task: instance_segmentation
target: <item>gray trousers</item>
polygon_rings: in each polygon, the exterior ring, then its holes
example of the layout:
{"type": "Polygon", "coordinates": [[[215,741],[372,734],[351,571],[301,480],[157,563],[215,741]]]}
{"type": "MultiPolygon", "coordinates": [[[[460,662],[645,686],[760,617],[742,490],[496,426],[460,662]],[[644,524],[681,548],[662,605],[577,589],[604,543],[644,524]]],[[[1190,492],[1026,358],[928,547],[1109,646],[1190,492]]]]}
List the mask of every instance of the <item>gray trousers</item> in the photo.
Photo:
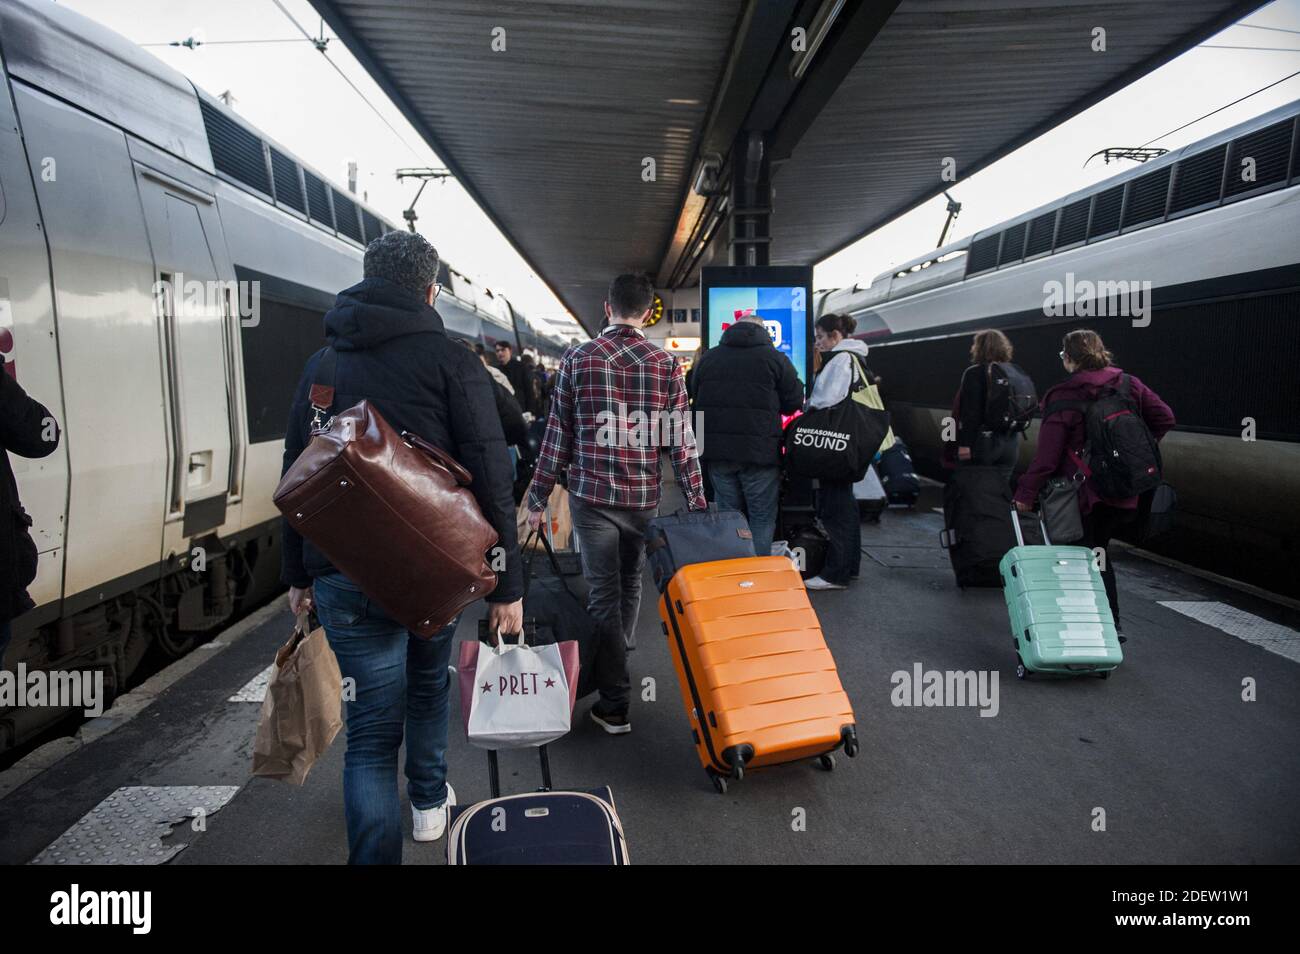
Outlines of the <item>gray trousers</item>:
{"type": "Polygon", "coordinates": [[[603,714],[624,715],[630,706],[631,686],[627,657],[640,607],[642,570],[645,557],[644,540],[647,523],[655,516],[656,510],[628,510],[599,506],[571,496],[570,505],[575,533],[578,537],[584,576],[589,584],[588,611],[599,628],[601,641],[595,664],[595,676],[600,698],[595,708],[603,714]]]}

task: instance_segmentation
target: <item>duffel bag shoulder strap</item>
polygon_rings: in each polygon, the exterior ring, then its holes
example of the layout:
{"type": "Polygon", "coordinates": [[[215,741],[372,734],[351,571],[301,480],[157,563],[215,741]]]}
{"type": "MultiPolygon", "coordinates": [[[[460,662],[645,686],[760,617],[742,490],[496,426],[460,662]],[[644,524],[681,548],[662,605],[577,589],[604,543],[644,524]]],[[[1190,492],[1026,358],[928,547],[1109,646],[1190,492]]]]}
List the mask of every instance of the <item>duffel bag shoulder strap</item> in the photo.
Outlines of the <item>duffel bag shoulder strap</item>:
{"type": "Polygon", "coordinates": [[[309,390],[309,399],[313,411],[312,424],[313,429],[319,429],[329,425],[329,412],[335,400],[335,381],[337,369],[337,352],[331,347],[327,346],[322,354],[309,390]]]}

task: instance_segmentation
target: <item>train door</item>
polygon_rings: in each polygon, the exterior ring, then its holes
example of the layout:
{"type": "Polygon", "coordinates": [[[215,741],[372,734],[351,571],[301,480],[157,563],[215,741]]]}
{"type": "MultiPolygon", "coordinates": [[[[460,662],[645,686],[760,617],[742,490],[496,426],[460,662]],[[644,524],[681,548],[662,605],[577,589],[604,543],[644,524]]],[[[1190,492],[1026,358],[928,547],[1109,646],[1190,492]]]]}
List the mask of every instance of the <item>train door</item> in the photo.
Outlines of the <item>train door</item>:
{"type": "Polygon", "coordinates": [[[229,325],[231,320],[230,285],[219,280],[209,236],[216,233],[216,216],[213,196],[182,184],[140,165],[136,168],[155,265],[154,288],[164,372],[168,464],[163,556],[186,551],[186,540],[216,530],[225,522],[228,496],[231,490],[231,441],[229,325]]]}
{"type": "Polygon", "coordinates": [[[14,377],[30,396],[44,405],[65,433],[60,447],[49,457],[30,459],[10,454],[22,504],[34,521],[31,534],[38,548],[38,574],[28,592],[39,608],[15,622],[16,641],[9,658],[16,662],[24,657],[22,634],[56,616],[63,590],[68,489],[68,442],[50,278],[50,265],[35,191],[40,185],[52,189],[53,161],[46,150],[38,153],[29,169],[7,78],[0,61],[0,366],[0,372],[14,377]]]}

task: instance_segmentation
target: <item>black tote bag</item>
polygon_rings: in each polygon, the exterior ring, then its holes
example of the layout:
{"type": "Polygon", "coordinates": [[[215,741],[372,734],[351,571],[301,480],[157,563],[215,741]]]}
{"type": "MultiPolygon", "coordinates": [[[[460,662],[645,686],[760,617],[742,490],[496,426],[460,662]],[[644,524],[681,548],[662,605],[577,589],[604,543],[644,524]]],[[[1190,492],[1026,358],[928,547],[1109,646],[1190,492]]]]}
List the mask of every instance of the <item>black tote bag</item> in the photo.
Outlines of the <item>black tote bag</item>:
{"type": "Polygon", "coordinates": [[[855,356],[850,355],[854,361],[854,382],[844,400],[830,407],[814,409],[798,417],[787,426],[784,437],[785,465],[789,473],[799,476],[838,481],[857,481],[863,477],[888,433],[890,422],[889,412],[869,406],[867,402],[867,383],[855,356]]]}

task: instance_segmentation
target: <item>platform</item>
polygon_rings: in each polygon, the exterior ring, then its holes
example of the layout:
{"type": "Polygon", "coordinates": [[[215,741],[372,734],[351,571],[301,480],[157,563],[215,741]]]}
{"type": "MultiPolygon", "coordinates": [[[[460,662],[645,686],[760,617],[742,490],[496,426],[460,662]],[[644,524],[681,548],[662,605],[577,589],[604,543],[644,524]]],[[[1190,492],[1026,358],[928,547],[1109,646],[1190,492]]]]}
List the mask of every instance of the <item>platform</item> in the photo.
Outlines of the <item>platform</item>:
{"type": "MultiPolygon", "coordinates": [[[[580,702],[572,733],[551,747],[557,787],[612,786],[635,863],[1248,863],[1300,861],[1300,632],[1300,614],[1283,605],[1120,551],[1115,552],[1126,635],[1125,663],[1110,679],[1018,680],[1000,591],[958,591],[937,540],[941,524],[931,488],[915,511],[888,511],[879,524],[864,523],[862,576],[849,590],[812,596],[857,715],[862,751],[828,773],[809,763],[751,772],[724,797],[714,792],[696,760],[667,650],[652,603],[643,603],[632,681],[655,680],[655,702],[634,701],[630,736],[609,738],[590,723],[580,702]],[[997,715],[981,716],[979,707],[895,707],[891,674],[924,670],[996,670],[997,715]],[[1254,679],[1256,701],[1243,701],[1243,679],[1254,679]],[[1099,807],[1105,811],[1105,831],[1094,830],[1099,807]]],[[[342,735],[301,788],[248,776],[257,713],[257,683],[292,624],[288,611],[274,612],[166,689],[134,718],[78,749],[0,800],[0,863],[114,861],[184,864],[332,864],[346,861],[341,789],[342,735]],[[183,803],[208,804],[205,832],[184,821],[159,840],[149,812],[162,818],[173,794],[183,803]],[[90,812],[103,821],[75,845],[59,838],[90,812]],[[131,828],[127,813],[142,804],[146,823],[131,828]]],[[[488,796],[486,758],[468,745],[454,716],[449,747],[450,778],[462,802],[488,796]]],[[[504,788],[516,792],[537,785],[531,752],[503,755],[504,788]]],[[[406,863],[443,864],[445,844],[418,845],[406,840],[406,863]]],[[[464,619],[458,637],[473,638],[475,619],[464,619]]]]}

